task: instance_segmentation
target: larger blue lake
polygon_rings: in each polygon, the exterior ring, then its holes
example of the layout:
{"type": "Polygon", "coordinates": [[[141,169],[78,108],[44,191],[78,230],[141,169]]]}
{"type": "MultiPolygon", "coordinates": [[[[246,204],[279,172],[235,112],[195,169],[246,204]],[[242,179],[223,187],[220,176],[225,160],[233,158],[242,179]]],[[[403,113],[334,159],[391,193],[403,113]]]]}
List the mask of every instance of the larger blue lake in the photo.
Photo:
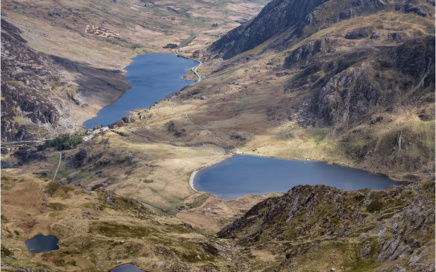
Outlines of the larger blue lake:
{"type": "Polygon", "coordinates": [[[279,159],[250,156],[237,156],[225,160],[211,167],[200,170],[194,178],[194,186],[196,190],[207,192],[224,199],[231,199],[248,194],[264,194],[276,192],[286,192],[293,187],[299,185],[311,185],[324,184],[344,190],[356,190],[366,188],[378,190],[387,188],[392,185],[401,185],[401,183],[392,180],[385,176],[372,174],[362,170],[334,165],[330,165],[323,162],[279,159]]]}
{"type": "Polygon", "coordinates": [[[107,106],[100,110],[95,118],[89,120],[84,123],[84,128],[91,128],[101,125],[107,125],[115,122],[127,115],[133,109],[149,107],[166,96],[194,82],[194,81],[183,80],[182,76],[187,74],[186,70],[197,65],[198,62],[187,59],[171,54],[157,53],[159,54],[150,54],[140,55],[132,59],[133,61],[129,66],[125,68],[127,72],[125,76],[132,87],[121,97],[113,104],[107,106]]]}

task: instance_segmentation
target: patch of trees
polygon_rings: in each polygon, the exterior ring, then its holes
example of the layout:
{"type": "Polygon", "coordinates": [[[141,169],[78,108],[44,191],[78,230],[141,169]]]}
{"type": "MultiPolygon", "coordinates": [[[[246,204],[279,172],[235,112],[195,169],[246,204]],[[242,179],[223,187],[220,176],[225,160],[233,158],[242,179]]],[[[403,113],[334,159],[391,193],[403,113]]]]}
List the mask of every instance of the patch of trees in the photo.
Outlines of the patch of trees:
{"type": "Polygon", "coordinates": [[[54,148],[58,150],[65,150],[72,149],[76,148],[76,146],[84,142],[83,138],[81,136],[77,135],[61,135],[51,140],[47,141],[43,144],[39,146],[38,145],[38,150],[43,150],[47,148],[54,148]]]}
{"type": "Polygon", "coordinates": [[[173,43],[170,43],[166,45],[162,48],[167,48],[174,49],[178,47],[178,45],[173,43]]]}

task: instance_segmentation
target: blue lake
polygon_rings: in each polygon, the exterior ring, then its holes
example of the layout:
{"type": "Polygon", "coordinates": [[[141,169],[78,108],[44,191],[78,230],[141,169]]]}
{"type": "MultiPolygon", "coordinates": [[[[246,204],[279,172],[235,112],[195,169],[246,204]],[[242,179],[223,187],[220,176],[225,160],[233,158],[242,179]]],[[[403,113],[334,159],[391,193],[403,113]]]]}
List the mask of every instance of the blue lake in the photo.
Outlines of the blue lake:
{"type": "Polygon", "coordinates": [[[48,235],[46,236],[39,234],[30,239],[29,239],[25,241],[26,247],[27,247],[29,252],[35,254],[35,253],[39,253],[46,252],[59,249],[58,243],[59,239],[52,235],[48,235]]]}
{"type": "Polygon", "coordinates": [[[188,81],[181,78],[182,76],[187,74],[186,70],[197,65],[198,62],[187,59],[171,54],[158,53],[160,54],[150,54],[140,55],[132,59],[133,61],[129,66],[125,68],[127,72],[125,76],[132,87],[121,97],[115,103],[101,109],[95,118],[89,120],[84,123],[84,128],[92,128],[96,126],[112,124],[128,114],[131,110],[139,108],[146,108],[151,106],[168,95],[196,81],[188,81]]]}
{"type": "Polygon", "coordinates": [[[286,192],[293,187],[299,185],[312,185],[323,184],[349,191],[367,188],[378,190],[384,189],[392,185],[401,185],[401,182],[396,182],[383,175],[372,174],[362,170],[334,165],[330,165],[323,162],[295,160],[290,160],[249,156],[244,155],[227,159],[211,167],[200,170],[194,178],[194,186],[196,190],[207,192],[224,199],[233,199],[246,194],[264,194],[276,192],[286,192]]]}

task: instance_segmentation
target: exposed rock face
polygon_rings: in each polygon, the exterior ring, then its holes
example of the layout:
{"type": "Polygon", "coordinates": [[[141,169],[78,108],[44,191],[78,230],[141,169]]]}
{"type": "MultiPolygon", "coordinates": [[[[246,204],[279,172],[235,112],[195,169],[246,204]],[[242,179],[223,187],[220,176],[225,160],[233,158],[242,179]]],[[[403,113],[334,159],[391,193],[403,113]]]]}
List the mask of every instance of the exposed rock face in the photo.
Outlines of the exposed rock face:
{"type": "MultiPolygon", "coordinates": [[[[327,126],[338,126],[344,123],[348,124],[359,121],[361,116],[368,113],[373,107],[381,105],[387,108],[394,105],[396,101],[400,101],[400,97],[412,89],[416,90],[412,101],[405,101],[401,104],[415,103],[420,100],[425,103],[426,94],[434,93],[435,45],[434,36],[429,36],[424,38],[406,42],[399,46],[387,49],[365,48],[338,58],[343,60],[343,67],[334,67],[333,61],[318,69],[327,71],[329,67],[337,68],[318,81],[318,84],[327,81],[312,98],[311,102],[302,115],[306,124],[322,127],[327,126]]],[[[319,67],[320,63],[313,63],[308,69],[319,67]]],[[[285,63],[285,67],[290,65],[292,54],[285,63]]],[[[311,86],[316,89],[317,84],[311,86]]],[[[301,80],[305,80],[304,75],[301,80]]],[[[311,76],[307,73],[306,77],[311,76]]],[[[297,80],[294,84],[298,84],[297,80]]],[[[426,102],[434,102],[430,100],[426,102]]]]}
{"type": "Polygon", "coordinates": [[[63,102],[51,93],[56,83],[60,79],[58,71],[61,68],[55,64],[49,56],[34,51],[26,45],[26,41],[20,36],[20,30],[2,19],[2,102],[2,141],[23,140],[34,139],[35,133],[29,132],[26,125],[29,123],[41,126],[53,127],[55,124],[59,124],[59,129],[65,130],[73,128],[70,123],[64,121],[71,116],[71,112],[63,102]]]}
{"type": "Polygon", "coordinates": [[[281,197],[271,198],[256,205],[241,218],[217,233],[220,237],[237,239],[238,242],[247,246],[256,244],[265,249],[280,248],[283,260],[278,267],[282,269],[289,268],[295,258],[300,258],[310,251],[322,250],[321,240],[342,244],[345,248],[350,243],[354,243],[352,237],[358,237],[358,241],[354,246],[363,259],[362,263],[373,262],[378,266],[377,270],[381,271],[395,264],[400,267],[405,264],[413,271],[434,271],[434,257],[431,252],[434,245],[434,204],[431,197],[434,192],[434,183],[420,185],[410,184],[399,187],[391,187],[383,191],[363,190],[348,192],[325,186],[300,186],[292,188],[289,192],[281,197]]]}
{"type": "Polygon", "coordinates": [[[310,14],[317,7],[328,0],[311,0],[307,1],[289,0],[273,0],[252,21],[238,27],[228,33],[219,40],[211,45],[210,50],[217,54],[222,54],[224,59],[230,58],[238,54],[251,49],[259,45],[274,36],[288,29],[289,27],[294,26],[295,30],[290,31],[301,35],[302,26],[307,23],[304,19],[310,20],[310,14]]]}

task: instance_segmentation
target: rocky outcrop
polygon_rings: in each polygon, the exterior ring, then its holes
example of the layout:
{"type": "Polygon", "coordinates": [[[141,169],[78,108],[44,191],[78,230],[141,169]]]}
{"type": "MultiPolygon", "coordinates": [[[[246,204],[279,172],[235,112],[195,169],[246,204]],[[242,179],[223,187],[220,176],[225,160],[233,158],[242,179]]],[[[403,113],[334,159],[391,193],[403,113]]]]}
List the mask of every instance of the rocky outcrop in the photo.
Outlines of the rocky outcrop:
{"type": "Polygon", "coordinates": [[[347,33],[345,36],[346,39],[360,39],[369,37],[372,33],[373,29],[370,27],[362,27],[353,30],[347,33]]]}
{"type": "Polygon", "coordinates": [[[377,256],[377,262],[381,263],[390,262],[400,259],[407,261],[407,266],[414,271],[434,271],[435,267],[433,262],[425,262],[426,246],[428,242],[424,237],[428,237],[430,233],[434,233],[434,207],[431,207],[428,199],[419,197],[413,200],[412,203],[400,212],[393,215],[390,219],[381,221],[369,234],[378,237],[380,244],[380,252],[377,256]]]}
{"type": "Polygon", "coordinates": [[[236,239],[239,243],[246,246],[255,245],[264,249],[280,248],[283,261],[278,267],[285,269],[290,268],[294,258],[301,258],[309,251],[316,252],[328,243],[342,244],[345,248],[349,243],[354,243],[354,247],[361,257],[361,265],[367,264],[376,265],[378,272],[394,265],[401,267],[406,263],[408,268],[414,271],[434,271],[434,257],[431,252],[434,244],[434,231],[435,211],[432,199],[434,192],[434,183],[427,184],[409,184],[398,187],[394,186],[382,191],[363,190],[348,192],[322,185],[312,186],[297,186],[281,197],[271,198],[256,205],[241,218],[223,229],[218,233],[218,237],[236,239]],[[357,243],[351,242],[357,236],[357,243]]]}
{"type": "Polygon", "coordinates": [[[329,40],[327,39],[323,39],[319,40],[313,41],[303,45],[292,51],[290,55],[286,58],[284,64],[284,68],[289,69],[299,62],[301,61],[300,65],[305,65],[304,61],[314,56],[322,51],[324,52],[326,51],[331,52],[332,49],[328,48],[329,46],[328,47],[329,40]]]}

